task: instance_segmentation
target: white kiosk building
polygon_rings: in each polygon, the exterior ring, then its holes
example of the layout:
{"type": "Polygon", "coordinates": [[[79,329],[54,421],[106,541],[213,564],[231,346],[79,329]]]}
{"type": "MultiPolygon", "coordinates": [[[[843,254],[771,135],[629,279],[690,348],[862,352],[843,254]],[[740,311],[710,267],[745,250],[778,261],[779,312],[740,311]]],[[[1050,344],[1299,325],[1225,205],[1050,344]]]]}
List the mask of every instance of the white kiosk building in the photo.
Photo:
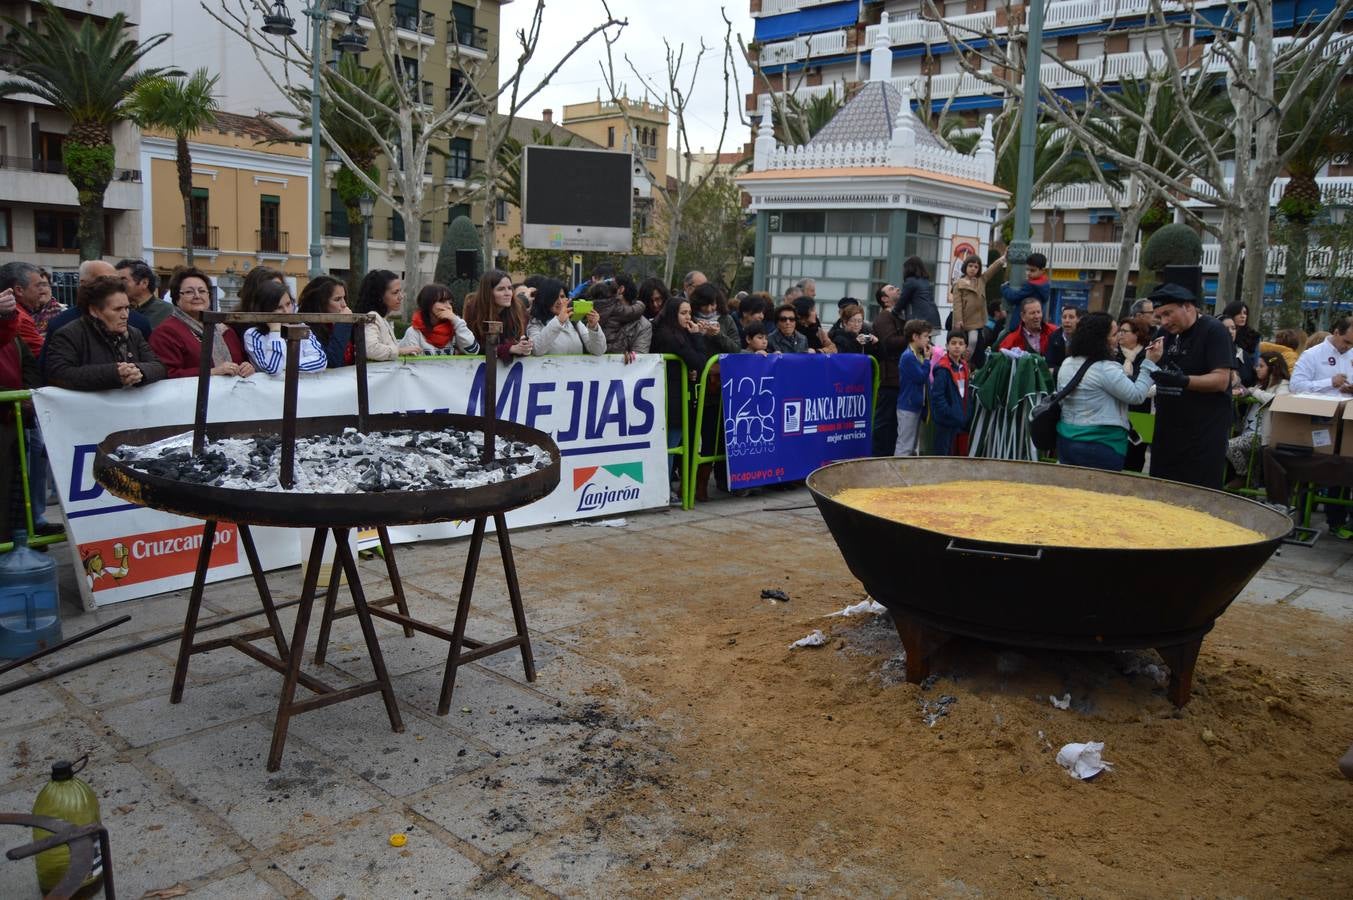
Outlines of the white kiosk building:
{"type": "Polygon", "coordinates": [[[971,157],[944,147],[913,112],[910,94],[892,83],[892,53],[881,34],[870,55],[870,79],[805,146],[778,146],[774,138],[769,96],[762,98],[752,172],[736,179],[751,198],[750,210],[757,217],[753,287],[781,298],[786,289],[805,277],[816,279],[819,316],[828,325],[836,320],[838,299],[849,296],[860,300],[873,315],[875,291],[885,283],[901,284],[902,261],[913,255],[922,258],[933,279],[935,299],[945,317],[954,260],[973,252],[985,261],[997,206],[1008,199],[1007,191],[992,185],[995,161],[991,116],[986,117],[981,141],[971,157]]]}

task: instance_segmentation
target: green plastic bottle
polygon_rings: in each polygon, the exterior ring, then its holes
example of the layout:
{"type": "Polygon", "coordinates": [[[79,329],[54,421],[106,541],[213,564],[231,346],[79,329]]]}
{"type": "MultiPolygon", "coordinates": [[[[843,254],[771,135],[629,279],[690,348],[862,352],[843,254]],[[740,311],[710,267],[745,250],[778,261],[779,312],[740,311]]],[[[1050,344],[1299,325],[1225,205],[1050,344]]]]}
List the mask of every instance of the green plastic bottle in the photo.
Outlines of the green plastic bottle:
{"type": "MultiPolygon", "coordinates": [[[[98,799],[91,787],[75,776],[88,762],[87,755],[74,762],[60,761],[53,764],[51,772],[52,779],[38,794],[33,809],[33,814],[61,819],[76,825],[92,824],[100,820],[98,799]]],[[[46,895],[64,876],[69,865],[70,850],[67,846],[59,846],[38,854],[35,858],[39,888],[46,895]]],[[[96,846],[94,863],[90,876],[82,885],[82,890],[97,883],[102,878],[102,859],[96,846]]],[[[34,841],[50,836],[51,832],[42,828],[33,828],[34,841]]]]}

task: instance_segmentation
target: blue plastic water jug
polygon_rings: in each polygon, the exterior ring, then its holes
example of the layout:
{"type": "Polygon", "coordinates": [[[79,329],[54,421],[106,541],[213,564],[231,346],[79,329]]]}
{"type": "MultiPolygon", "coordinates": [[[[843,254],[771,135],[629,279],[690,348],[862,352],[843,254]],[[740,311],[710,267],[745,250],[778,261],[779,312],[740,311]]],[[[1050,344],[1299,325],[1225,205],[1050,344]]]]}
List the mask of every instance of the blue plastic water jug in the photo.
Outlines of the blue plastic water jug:
{"type": "Polygon", "coordinates": [[[61,630],[57,568],[55,562],[46,554],[35,551],[27,546],[27,532],[16,529],[13,540],[14,549],[6,554],[0,554],[0,658],[15,659],[23,657],[61,640],[61,630]]]}

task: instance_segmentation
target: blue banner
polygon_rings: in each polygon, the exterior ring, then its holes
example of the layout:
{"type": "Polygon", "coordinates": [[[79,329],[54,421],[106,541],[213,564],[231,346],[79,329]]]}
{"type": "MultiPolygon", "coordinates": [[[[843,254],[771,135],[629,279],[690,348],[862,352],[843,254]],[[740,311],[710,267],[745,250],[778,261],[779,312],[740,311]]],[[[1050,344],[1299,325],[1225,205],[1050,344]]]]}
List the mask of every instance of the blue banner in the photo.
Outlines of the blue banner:
{"type": "Polygon", "coordinates": [[[821,355],[812,354],[770,355],[742,354],[721,356],[720,371],[729,486],[734,490],[803,479],[819,466],[840,460],[871,455],[873,369],[869,357],[855,354],[821,355]]]}

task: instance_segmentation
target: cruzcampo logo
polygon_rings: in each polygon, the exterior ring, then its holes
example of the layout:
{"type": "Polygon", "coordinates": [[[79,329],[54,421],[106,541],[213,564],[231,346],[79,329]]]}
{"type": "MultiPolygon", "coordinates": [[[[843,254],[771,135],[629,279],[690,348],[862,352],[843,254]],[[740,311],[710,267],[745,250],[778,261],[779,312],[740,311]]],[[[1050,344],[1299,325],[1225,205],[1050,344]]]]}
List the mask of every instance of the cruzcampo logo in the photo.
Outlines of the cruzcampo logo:
{"type": "Polygon", "coordinates": [[[613,503],[635,501],[640,498],[640,487],[644,482],[643,461],[633,461],[600,466],[581,467],[573,470],[574,491],[579,493],[577,512],[592,512],[600,510],[613,503]],[[604,473],[608,477],[605,484],[599,483],[604,473]]]}

